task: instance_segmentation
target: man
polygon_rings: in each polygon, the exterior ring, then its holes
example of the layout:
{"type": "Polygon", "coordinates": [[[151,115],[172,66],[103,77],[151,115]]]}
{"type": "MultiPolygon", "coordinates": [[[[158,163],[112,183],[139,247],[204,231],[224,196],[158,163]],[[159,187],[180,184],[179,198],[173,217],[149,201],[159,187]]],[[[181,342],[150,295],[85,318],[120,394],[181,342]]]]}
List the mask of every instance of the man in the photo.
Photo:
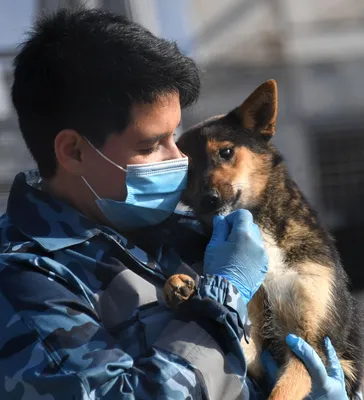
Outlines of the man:
{"type": "MultiPolygon", "coordinates": [[[[226,217],[216,218],[213,236],[208,244],[193,220],[173,213],[186,184],[188,161],[175,145],[173,134],[180,121],[182,108],[193,103],[198,97],[200,84],[196,63],[181,54],[175,44],[156,37],[138,25],[100,10],[61,11],[39,21],[15,59],[12,95],[23,137],[39,168],[17,176],[11,190],[6,214],[0,219],[0,399],[203,399],[266,398],[263,390],[246,377],[246,363],[239,341],[249,335],[246,305],[265,278],[267,261],[259,231],[248,212],[241,210],[226,217]],[[198,294],[173,312],[164,306],[161,296],[164,281],[175,272],[186,272],[197,281],[198,294]],[[195,271],[191,266],[203,259],[204,271],[195,271]]],[[[307,362],[311,374],[320,371],[320,381],[314,379],[315,398],[345,398],[343,380],[334,350],[329,347],[330,376],[300,339],[288,337],[289,346],[307,362]]],[[[267,354],[270,377],[277,369],[267,354]]]]}

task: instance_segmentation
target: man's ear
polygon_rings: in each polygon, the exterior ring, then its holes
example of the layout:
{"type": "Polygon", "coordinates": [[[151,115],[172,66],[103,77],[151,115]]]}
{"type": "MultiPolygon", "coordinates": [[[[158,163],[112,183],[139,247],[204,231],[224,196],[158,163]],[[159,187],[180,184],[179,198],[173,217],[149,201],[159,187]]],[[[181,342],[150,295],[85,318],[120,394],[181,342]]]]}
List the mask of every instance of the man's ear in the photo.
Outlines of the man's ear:
{"type": "Polygon", "coordinates": [[[278,94],[276,80],[268,80],[261,85],[238,107],[234,111],[241,121],[244,129],[245,128],[262,135],[268,140],[274,135],[275,129],[278,105],[278,94]]]}
{"type": "Polygon", "coordinates": [[[82,171],[82,149],[85,145],[85,141],[75,130],[69,129],[62,129],[57,135],[54,141],[54,149],[58,165],[59,165],[63,168],[68,172],[74,175],[79,176],[80,171],[82,171]]]}

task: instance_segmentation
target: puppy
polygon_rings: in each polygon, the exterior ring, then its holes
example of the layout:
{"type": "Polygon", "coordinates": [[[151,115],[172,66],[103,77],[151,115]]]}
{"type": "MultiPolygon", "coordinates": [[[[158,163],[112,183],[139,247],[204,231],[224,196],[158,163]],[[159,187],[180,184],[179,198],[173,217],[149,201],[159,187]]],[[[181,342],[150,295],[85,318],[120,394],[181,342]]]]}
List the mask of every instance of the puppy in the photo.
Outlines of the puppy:
{"type": "MultiPolygon", "coordinates": [[[[345,374],[346,388],[350,397],[358,390],[363,373],[363,361],[362,324],[353,299],[348,290],[348,279],[342,267],[332,239],[319,222],[316,214],[288,173],[281,156],[270,141],[275,132],[277,112],[277,85],[273,79],[262,84],[237,108],[225,115],[214,117],[193,127],[184,133],[178,142],[181,151],[187,155],[190,161],[188,185],[182,201],[192,209],[207,231],[211,233],[213,216],[217,214],[226,215],[237,209],[249,209],[261,231],[269,261],[268,272],[264,282],[248,305],[248,313],[252,324],[250,345],[242,341],[250,375],[257,380],[265,378],[260,361],[260,352],[265,348],[270,350],[281,366],[280,376],[269,398],[273,400],[302,400],[311,392],[311,379],[303,363],[290,351],[285,343],[287,333],[293,333],[305,339],[325,361],[323,342],[324,336],[329,336],[336,350],[345,374]]],[[[173,306],[189,298],[194,290],[190,277],[175,274],[165,283],[164,294],[167,305],[173,306]]]]}

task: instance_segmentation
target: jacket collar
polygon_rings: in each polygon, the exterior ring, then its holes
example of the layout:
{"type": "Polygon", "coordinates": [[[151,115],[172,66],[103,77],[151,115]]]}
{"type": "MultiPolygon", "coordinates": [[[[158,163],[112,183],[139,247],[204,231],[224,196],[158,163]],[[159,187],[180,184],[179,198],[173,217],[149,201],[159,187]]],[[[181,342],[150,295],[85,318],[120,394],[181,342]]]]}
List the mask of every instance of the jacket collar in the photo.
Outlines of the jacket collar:
{"type": "Polygon", "coordinates": [[[15,178],[10,192],[7,209],[7,213],[16,228],[47,251],[53,251],[79,244],[88,240],[99,233],[100,229],[88,219],[68,204],[60,200],[41,190],[41,178],[38,170],[31,170],[17,174],[15,178]]]}

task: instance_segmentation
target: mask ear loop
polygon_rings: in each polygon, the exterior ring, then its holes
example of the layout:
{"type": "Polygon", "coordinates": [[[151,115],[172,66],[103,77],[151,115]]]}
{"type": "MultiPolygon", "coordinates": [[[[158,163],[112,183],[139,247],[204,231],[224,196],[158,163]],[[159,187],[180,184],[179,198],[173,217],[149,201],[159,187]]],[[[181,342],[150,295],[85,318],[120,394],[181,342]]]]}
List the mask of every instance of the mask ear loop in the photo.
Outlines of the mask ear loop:
{"type": "Polygon", "coordinates": [[[95,196],[98,200],[101,200],[100,196],[99,196],[87,181],[82,174],[81,177],[82,179],[86,185],[95,196]]]}
{"type": "Polygon", "coordinates": [[[117,164],[106,156],[98,149],[85,137],[84,138],[87,142],[100,156],[113,165],[119,169],[120,169],[125,172],[127,172],[127,169],[126,169],[121,166],[117,164]]]}
{"type": "MultiPolygon", "coordinates": [[[[99,150],[85,137],[84,138],[89,145],[103,158],[119,169],[120,169],[125,172],[127,172],[127,170],[117,164],[113,161],[111,160],[107,157],[99,150]]],[[[86,185],[98,200],[101,200],[100,196],[96,193],[96,192],[91,186],[83,175],[81,175],[82,180],[83,180],[86,185]]]]}

